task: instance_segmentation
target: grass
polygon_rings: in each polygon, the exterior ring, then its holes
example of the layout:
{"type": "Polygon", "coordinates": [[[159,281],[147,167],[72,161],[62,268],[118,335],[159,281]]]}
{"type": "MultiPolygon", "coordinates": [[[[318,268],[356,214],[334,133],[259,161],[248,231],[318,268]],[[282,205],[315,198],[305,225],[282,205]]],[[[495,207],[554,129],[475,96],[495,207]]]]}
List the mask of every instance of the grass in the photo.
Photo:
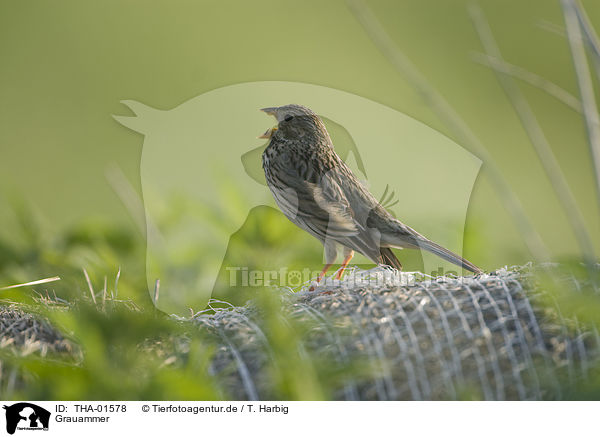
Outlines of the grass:
{"type": "MultiPolygon", "coordinates": [[[[84,222],[50,238],[38,238],[38,224],[21,204],[16,210],[26,219],[14,221],[13,235],[22,238],[0,243],[4,261],[0,266],[0,284],[7,286],[0,290],[0,306],[5,309],[34,315],[35,324],[27,344],[4,344],[0,351],[0,393],[4,399],[181,399],[231,399],[233,395],[225,390],[211,369],[210,362],[222,346],[223,334],[193,323],[193,317],[217,311],[232,304],[213,299],[208,309],[196,308],[185,318],[172,317],[156,310],[153,304],[167,291],[161,290],[159,280],[148,295],[144,268],[145,242],[143,236],[131,225],[91,221],[84,222]],[[41,327],[54,326],[57,345],[64,343],[71,347],[47,348],[41,340],[41,327]],[[29,282],[23,279],[43,276],[48,278],[29,282]]],[[[222,284],[215,285],[215,297],[224,296],[239,305],[252,298],[266,313],[263,329],[273,350],[270,373],[276,383],[273,397],[280,399],[326,399],[330,395],[326,375],[332,376],[332,366],[318,357],[297,351],[298,338],[309,328],[292,322],[281,315],[281,302],[270,292],[255,288],[228,294],[226,275],[222,284]]],[[[223,265],[253,258],[253,268],[264,269],[276,257],[279,263],[291,260],[299,264],[310,258],[317,269],[321,251],[317,245],[299,243],[295,253],[281,257],[281,249],[271,243],[285,235],[294,240],[286,220],[274,220],[272,208],[264,208],[247,227],[247,231],[233,237],[231,250],[223,265]],[[272,221],[269,236],[264,241],[257,225],[272,221]]],[[[10,331],[3,331],[3,337],[10,338],[10,331]]]]}
{"type": "MultiPolygon", "coordinates": [[[[117,298],[111,285],[92,294],[85,288],[79,296],[66,300],[50,292],[29,294],[21,287],[22,297],[29,297],[30,303],[2,301],[0,316],[0,393],[4,399],[77,400],[202,400],[261,399],[294,400],[422,398],[447,399],[577,399],[598,397],[600,386],[581,385],[583,367],[595,385],[600,344],[593,341],[600,299],[590,286],[588,270],[578,262],[560,269],[554,266],[533,272],[528,268],[506,270],[481,278],[447,278],[431,282],[424,276],[408,287],[395,288],[393,275],[384,284],[359,286],[331,283],[324,294],[314,292],[297,295],[281,289],[259,289],[244,308],[213,300],[208,308],[181,318],[138,306],[133,300],[117,298]],[[496,385],[499,377],[504,386],[496,385]]],[[[80,283],[87,285],[87,279],[80,273],[80,283]]]]}

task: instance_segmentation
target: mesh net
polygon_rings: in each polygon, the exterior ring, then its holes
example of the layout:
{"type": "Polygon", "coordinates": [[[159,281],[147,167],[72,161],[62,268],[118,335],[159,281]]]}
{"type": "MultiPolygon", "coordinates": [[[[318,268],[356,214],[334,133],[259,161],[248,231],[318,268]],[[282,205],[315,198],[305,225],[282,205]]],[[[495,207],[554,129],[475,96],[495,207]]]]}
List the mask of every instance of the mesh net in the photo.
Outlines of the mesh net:
{"type": "MultiPolygon", "coordinates": [[[[584,331],[576,320],[563,318],[557,306],[548,305],[549,294],[536,287],[527,269],[503,270],[477,277],[428,278],[395,272],[379,267],[368,271],[352,270],[345,281],[330,281],[313,292],[302,291],[284,298],[284,312],[295,320],[308,323],[310,328],[302,337],[298,350],[324,357],[336,363],[362,362],[372,369],[369,376],[346,380],[335,394],[335,398],[347,400],[409,400],[462,399],[470,393],[487,400],[517,400],[562,399],[564,391],[585,376],[598,357],[600,338],[594,325],[584,331]]],[[[270,360],[269,343],[261,325],[261,312],[249,306],[216,310],[216,314],[201,314],[195,317],[195,322],[215,332],[223,342],[213,362],[213,372],[225,378],[230,392],[238,399],[262,399],[270,397],[270,383],[267,370],[270,360]]],[[[571,276],[561,278],[579,290],[584,286],[571,276]]]]}
{"type": "Polygon", "coordinates": [[[0,349],[10,347],[14,347],[18,348],[20,356],[25,356],[34,353],[39,353],[43,358],[50,352],[65,352],[69,353],[73,351],[73,344],[67,340],[44,319],[25,312],[14,306],[0,306],[0,349]]]}
{"type": "MultiPolygon", "coordinates": [[[[318,370],[320,380],[330,372],[335,381],[326,385],[334,391],[326,395],[341,400],[425,400],[479,398],[489,400],[519,400],[564,399],[597,366],[600,353],[600,337],[594,323],[581,323],[574,316],[564,317],[553,293],[537,282],[539,277],[529,268],[506,269],[476,277],[427,277],[421,274],[402,273],[380,267],[367,271],[352,268],[342,281],[328,280],[311,293],[306,286],[296,293],[283,289],[272,289],[273,306],[266,306],[257,300],[242,307],[227,306],[224,302],[212,301],[213,309],[196,314],[190,322],[200,328],[202,341],[208,341],[215,351],[210,359],[209,370],[224,399],[253,400],[278,398],[276,371],[283,353],[296,357],[318,370]],[[290,326],[297,334],[288,346],[276,338],[277,326],[290,326]],[[271,323],[274,316],[280,325],[271,323]]],[[[13,306],[0,307],[0,348],[13,347],[21,355],[61,352],[77,356],[79,348],[66,339],[43,318],[29,314],[13,306]]],[[[158,352],[166,358],[174,349],[189,360],[189,344],[195,335],[188,318],[182,321],[187,335],[171,337],[168,343],[162,343],[163,352],[152,347],[142,350],[158,352]]],[[[584,294],[594,289],[571,273],[552,277],[556,288],[584,294]]],[[[14,386],[19,378],[16,368],[9,371],[0,360],[0,388],[14,386]]]]}

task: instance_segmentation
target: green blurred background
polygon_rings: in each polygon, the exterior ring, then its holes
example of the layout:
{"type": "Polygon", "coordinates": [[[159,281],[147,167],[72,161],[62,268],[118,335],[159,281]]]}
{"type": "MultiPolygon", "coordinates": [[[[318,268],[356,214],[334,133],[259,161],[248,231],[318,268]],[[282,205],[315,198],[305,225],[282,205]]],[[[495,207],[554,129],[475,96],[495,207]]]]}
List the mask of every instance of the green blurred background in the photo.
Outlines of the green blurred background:
{"type": "MultiPolygon", "coordinates": [[[[106,180],[106,169],[116,164],[140,194],[139,169],[143,137],[118,124],[110,114],[131,115],[119,102],[123,99],[140,100],[160,109],[170,109],[209,90],[241,82],[275,80],[304,82],[332,87],[365,97],[399,110],[452,137],[451,132],[374,45],[343,1],[275,1],[112,1],[0,2],[0,120],[0,225],[2,282],[37,279],[40,274],[60,274],[46,265],[64,263],[65,247],[106,243],[108,253],[96,249],[85,257],[76,251],[69,256],[83,268],[100,256],[111,257],[110,268],[96,275],[115,275],[117,266],[130,263],[127,269],[143,271],[144,257],[133,218],[106,180]],[[64,235],[52,261],[15,256],[21,246],[50,240],[64,235]],[[39,261],[47,271],[34,272],[26,267],[39,261]],[[36,232],[23,220],[35,220],[36,232]]],[[[483,52],[467,12],[468,2],[460,0],[423,0],[415,1],[371,1],[367,2],[399,47],[464,118],[489,151],[555,257],[570,257],[579,253],[572,232],[527,137],[490,69],[472,61],[473,52],[483,52]]],[[[576,96],[578,91],[566,37],[539,24],[548,22],[564,27],[560,3],[546,0],[526,1],[480,1],[506,60],[549,79],[576,96]]],[[[521,88],[542,125],[581,208],[595,247],[600,250],[600,219],[583,123],[579,114],[538,89],[522,83],[521,88]]],[[[468,212],[464,254],[486,270],[531,261],[520,235],[487,179],[485,161],[468,212]]],[[[600,27],[600,5],[592,1],[582,2],[595,26],[600,27]]],[[[314,265],[321,263],[318,241],[303,242],[318,256],[314,265]]],[[[297,231],[281,218],[282,235],[297,231]]],[[[418,267],[418,258],[409,258],[408,269],[418,267]]]]}

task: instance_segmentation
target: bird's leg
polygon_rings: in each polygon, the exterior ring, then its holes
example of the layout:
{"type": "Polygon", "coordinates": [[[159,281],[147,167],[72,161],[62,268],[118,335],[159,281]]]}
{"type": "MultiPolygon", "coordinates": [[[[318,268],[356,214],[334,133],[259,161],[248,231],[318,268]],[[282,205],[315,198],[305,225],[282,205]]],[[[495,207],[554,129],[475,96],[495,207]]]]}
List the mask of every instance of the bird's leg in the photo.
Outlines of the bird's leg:
{"type": "Polygon", "coordinates": [[[348,265],[354,254],[354,250],[350,250],[344,259],[344,260],[336,276],[336,280],[340,280],[345,270],[348,265]]]}
{"type": "MultiPolygon", "coordinates": [[[[318,283],[322,280],[325,275],[333,263],[327,263],[324,267],[322,271],[320,273],[316,281],[318,283]]],[[[308,290],[310,291],[314,291],[314,287],[312,287],[308,290]]]]}
{"type": "Polygon", "coordinates": [[[319,275],[317,279],[318,284],[323,278],[333,263],[327,263],[319,275]]]}

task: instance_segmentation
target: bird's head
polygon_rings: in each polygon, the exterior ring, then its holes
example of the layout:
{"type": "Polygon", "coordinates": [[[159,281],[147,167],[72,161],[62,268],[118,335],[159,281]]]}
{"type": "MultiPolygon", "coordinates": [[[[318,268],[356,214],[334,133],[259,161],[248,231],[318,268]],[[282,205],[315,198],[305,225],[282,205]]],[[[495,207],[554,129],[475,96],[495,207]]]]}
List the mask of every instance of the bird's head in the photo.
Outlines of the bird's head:
{"type": "Polygon", "coordinates": [[[326,128],[322,121],[313,111],[306,107],[296,104],[284,105],[286,106],[264,108],[260,110],[276,118],[278,125],[269,129],[262,135],[259,138],[271,139],[304,140],[312,142],[319,139],[330,141],[326,128]]]}

